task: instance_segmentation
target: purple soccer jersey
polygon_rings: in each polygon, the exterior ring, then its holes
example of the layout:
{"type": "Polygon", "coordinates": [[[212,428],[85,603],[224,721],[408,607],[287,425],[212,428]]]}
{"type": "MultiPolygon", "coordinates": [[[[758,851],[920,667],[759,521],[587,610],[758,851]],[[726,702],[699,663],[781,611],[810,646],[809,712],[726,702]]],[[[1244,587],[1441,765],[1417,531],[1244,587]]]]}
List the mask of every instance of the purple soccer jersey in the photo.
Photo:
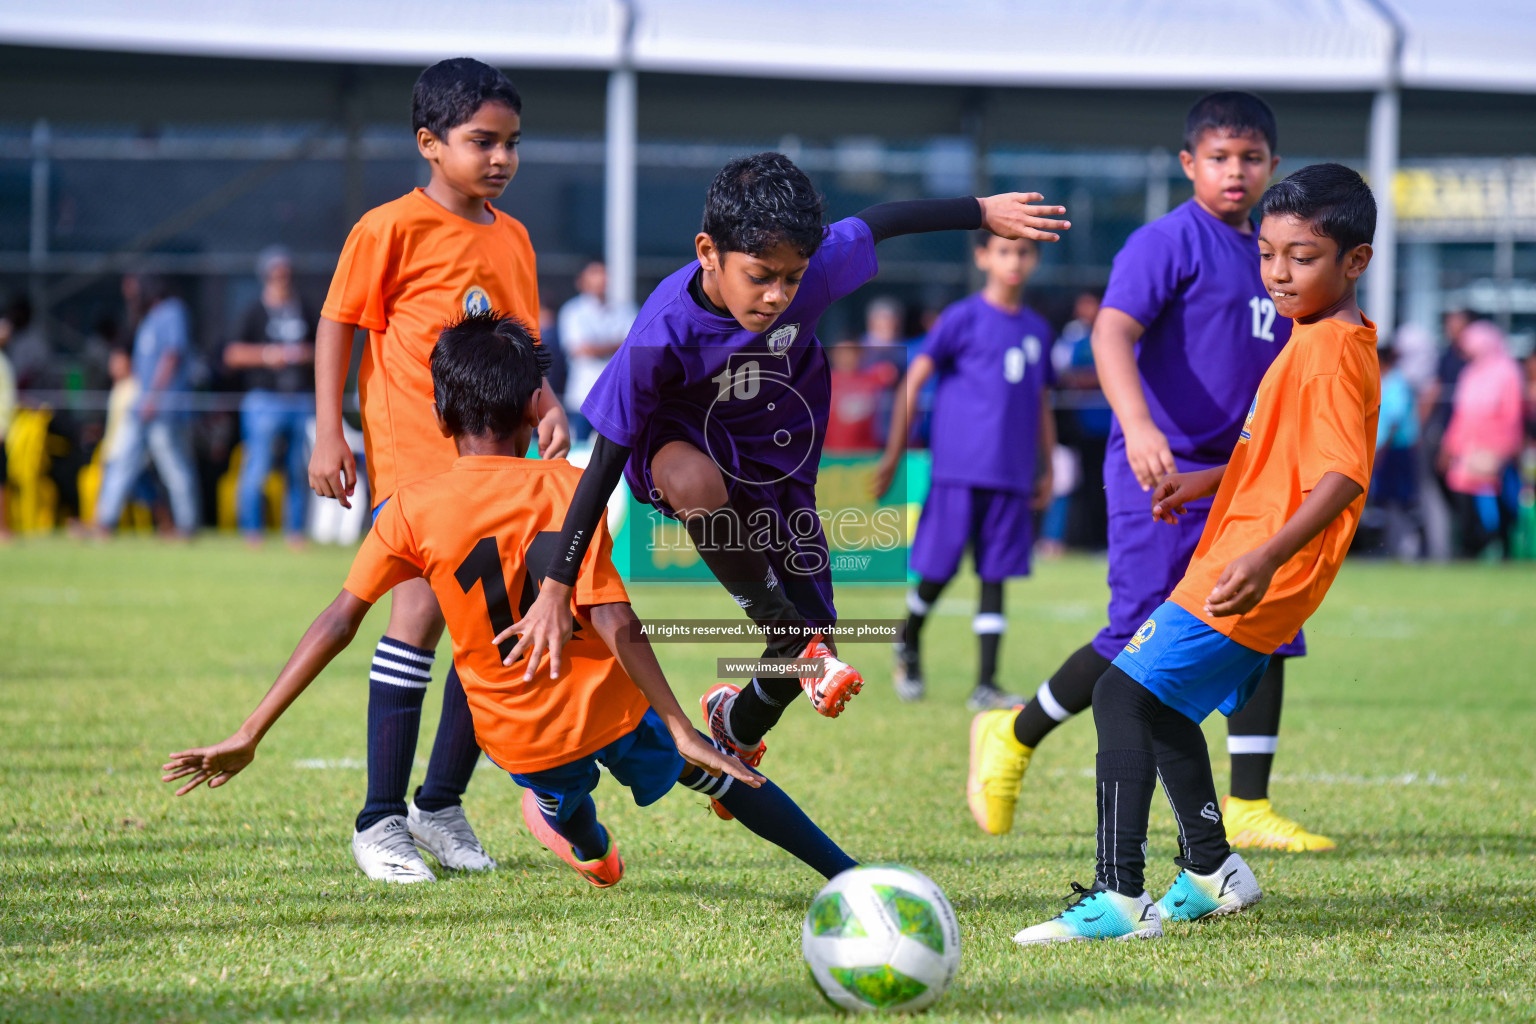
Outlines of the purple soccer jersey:
{"type": "MultiPolygon", "coordinates": [[[[1243,235],[1190,200],[1133,233],[1115,259],[1102,305],[1126,312],[1145,327],[1136,353],[1143,389],[1154,424],[1163,432],[1180,471],[1205,468],[1228,462],[1263,375],[1290,338],[1291,321],[1278,315],[1261,279],[1256,233],[1243,235]]],[[[1122,427],[1115,417],[1105,457],[1104,478],[1109,515],[1109,625],[1094,638],[1095,650],[1112,660],[1181,579],[1199,539],[1212,498],[1189,503],[1189,513],[1175,526],[1152,521],[1149,494],[1141,489],[1128,463],[1122,427]]],[[[1304,655],[1305,639],[1300,635],[1278,655],[1304,655]]]]}
{"type": "Polygon", "coordinates": [[[582,412],[600,434],[633,450],[625,475],[638,499],[656,505],[646,482],[646,465],[657,447],[674,436],[699,437],[727,477],[727,484],[769,485],[786,480],[815,483],[830,403],[828,362],[815,332],[818,320],[832,303],[870,280],[878,269],[873,236],[864,221],[852,217],[829,225],[788,309],[765,332],[749,332],[734,320],[702,309],[688,291],[699,264],[695,260],[662,281],[647,300],[628,335],[582,404],[582,412]]]}
{"type": "MultiPolygon", "coordinates": [[[[1138,366],[1152,421],[1165,435],[1180,470],[1210,467],[1227,462],[1263,375],[1290,337],[1290,321],[1278,315],[1261,279],[1256,234],[1243,235],[1190,200],[1133,233],[1115,258],[1103,305],[1129,314],[1146,328],[1137,348],[1138,366]]],[[[1117,417],[1112,425],[1105,465],[1105,483],[1110,511],[1147,511],[1148,501],[1126,460],[1123,431],[1117,417]]]]}
{"type": "Polygon", "coordinates": [[[1045,319],[1025,305],[1013,314],[993,306],[978,293],[948,306],[934,325],[920,351],[934,361],[937,381],[931,432],[932,480],[937,483],[965,485],[1024,494],[1032,493],[1037,470],[1041,409],[1045,391],[1055,383],[1049,353],[1055,337],[1045,319]]]}

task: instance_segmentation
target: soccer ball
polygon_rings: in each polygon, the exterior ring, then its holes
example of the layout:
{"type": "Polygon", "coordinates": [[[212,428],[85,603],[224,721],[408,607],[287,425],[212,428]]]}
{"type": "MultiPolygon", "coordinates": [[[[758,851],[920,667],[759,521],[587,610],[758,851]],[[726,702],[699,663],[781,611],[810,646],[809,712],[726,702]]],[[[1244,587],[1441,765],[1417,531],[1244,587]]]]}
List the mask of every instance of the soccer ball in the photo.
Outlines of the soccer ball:
{"type": "Polygon", "coordinates": [[[922,874],[896,864],[854,867],[836,876],[822,889],[809,910],[802,929],[802,952],[816,983],[830,1001],[848,1011],[917,1011],[935,1003],[951,982],[960,963],[960,931],[955,912],[938,885],[922,874]]]}

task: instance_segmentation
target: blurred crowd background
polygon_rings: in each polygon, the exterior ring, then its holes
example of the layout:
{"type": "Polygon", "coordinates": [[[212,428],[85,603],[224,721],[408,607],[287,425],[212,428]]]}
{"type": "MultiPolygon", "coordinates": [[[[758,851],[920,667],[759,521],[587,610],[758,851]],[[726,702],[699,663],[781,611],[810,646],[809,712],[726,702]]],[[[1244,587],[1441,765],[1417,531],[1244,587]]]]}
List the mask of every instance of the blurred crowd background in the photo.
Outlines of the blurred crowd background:
{"type": "MultiPolygon", "coordinates": [[[[308,495],[305,470],[312,424],[312,344],[317,312],[347,230],[362,212],[425,181],[409,127],[409,88],[422,62],[231,56],[25,44],[0,33],[0,392],[7,531],[240,530],[252,541],[356,536],[308,495]]],[[[1057,500],[1041,522],[1044,553],[1101,547],[1106,526],[1100,477],[1110,416],[1095,377],[1088,334],[1113,257],[1131,231],[1190,196],[1176,159],[1184,110],[1205,89],[1163,84],[1077,88],[748,76],[744,73],[638,74],[633,240],[621,289],[609,276],[613,73],[502,62],[525,96],[522,167],[499,205],[528,225],[540,261],[541,334],[562,356],[554,375],[583,438],[578,405],[654,283],[689,258],[707,181],[729,157],[759,149],[783,149],[812,175],[836,218],[883,200],[1029,189],[1066,204],[1075,227],[1060,244],[1046,246],[1026,297],[1056,328],[1057,500]]],[[[1400,559],[1536,557],[1536,93],[1515,88],[1403,88],[1396,169],[1395,322],[1387,336],[1380,455],[1360,549],[1400,559]]],[[[884,443],[892,399],[910,356],[941,309],[976,286],[967,239],[955,234],[899,238],[881,247],[881,276],[832,310],[819,330],[832,352],[834,395],[829,449],[873,452],[884,443]]],[[[1366,168],[1378,114],[1369,88],[1329,89],[1257,88],[1277,109],[1282,173],[1322,158],[1366,168]]]]}

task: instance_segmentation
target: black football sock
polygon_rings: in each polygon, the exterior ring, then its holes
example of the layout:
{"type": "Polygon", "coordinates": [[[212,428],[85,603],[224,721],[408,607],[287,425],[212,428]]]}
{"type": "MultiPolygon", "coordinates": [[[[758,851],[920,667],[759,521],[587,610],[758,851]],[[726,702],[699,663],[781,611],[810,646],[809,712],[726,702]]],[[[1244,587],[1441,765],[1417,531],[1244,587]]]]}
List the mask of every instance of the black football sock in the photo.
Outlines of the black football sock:
{"type": "Polygon", "coordinates": [[[1161,705],[1152,694],[1118,668],[1111,666],[1096,685],[1093,704],[1099,744],[1096,762],[1096,783],[1098,810],[1096,884],[1125,896],[1138,897],[1145,891],[1144,872],[1149,813],[1156,782],[1152,726],[1161,705]]]}
{"type": "Polygon", "coordinates": [[[1111,665],[1111,661],[1098,653],[1090,643],[1073,653],[1049,680],[1045,682],[1017,717],[1014,724],[1015,738],[1025,746],[1033,748],[1058,725],[1090,706],[1097,681],[1111,665]]]}
{"type": "MultiPolygon", "coordinates": [[[[706,565],[753,621],[764,628],[766,641],[763,658],[795,658],[802,653],[812,631],[787,594],[763,552],[753,549],[745,542],[746,530],[742,518],[730,505],[686,520],[685,527],[706,565]]],[[[728,709],[728,727],[743,745],[753,747],[772,728],[801,690],[797,676],[774,677],[764,675],[745,688],[728,709]]]]}
{"type": "Polygon", "coordinates": [[[1209,874],[1218,869],[1230,853],[1212,775],[1208,748],[1200,726],[1174,709],[1162,705],[1153,726],[1154,754],[1158,778],[1178,823],[1180,855],[1175,862],[1199,874],[1209,874]]]}
{"type": "Polygon", "coordinates": [[[548,825],[571,845],[578,860],[589,861],[603,858],[608,853],[608,834],[597,819],[595,804],[590,795],[586,796],[564,821],[557,817],[558,800],[535,791],[535,798],[541,814],[548,825]]]}
{"type": "Polygon", "coordinates": [[[406,799],[417,742],[423,701],[436,653],[384,636],[378,642],[370,669],[367,727],[367,795],[365,805],[356,820],[356,831],[363,831],[387,817],[407,814],[406,799]]]}
{"type": "Polygon", "coordinates": [[[1272,658],[1269,666],[1246,705],[1228,718],[1228,749],[1231,765],[1231,795],[1241,800],[1260,800],[1268,798],[1268,786],[1277,747],[1284,691],[1284,657],[1278,656],[1272,658]]]}
{"type": "Polygon", "coordinates": [[[828,879],[854,866],[856,862],[839,847],[772,781],[766,781],[758,788],[754,789],[726,775],[715,778],[690,764],[680,779],[681,784],[715,798],[739,821],[753,833],[789,852],[828,879]]]}
{"type": "Polygon", "coordinates": [[[753,621],[764,628],[766,641],[765,657],[793,658],[801,653],[813,632],[787,594],[764,553],[746,544],[746,528],[742,518],[731,505],[712,512],[686,519],[685,528],[706,565],[753,621]]]}
{"type": "Polygon", "coordinates": [[[415,802],[420,810],[431,812],[460,804],[479,759],[481,752],[476,740],[470,709],[456,668],[451,665],[445,683],[441,714],[424,782],[416,791],[415,802]]]}
{"type": "Polygon", "coordinates": [[[995,678],[1002,635],[1006,630],[1006,618],[1003,613],[1004,587],[1003,582],[982,582],[978,612],[973,621],[973,632],[977,635],[979,646],[978,675],[977,686],[996,689],[995,678]]]}
{"type": "Polygon", "coordinates": [[[920,633],[932,608],[948,581],[937,581],[921,579],[916,587],[908,591],[906,600],[909,613],[903,633],[903,643],[910,654],[915,657],[920,654],[920,633]]]}

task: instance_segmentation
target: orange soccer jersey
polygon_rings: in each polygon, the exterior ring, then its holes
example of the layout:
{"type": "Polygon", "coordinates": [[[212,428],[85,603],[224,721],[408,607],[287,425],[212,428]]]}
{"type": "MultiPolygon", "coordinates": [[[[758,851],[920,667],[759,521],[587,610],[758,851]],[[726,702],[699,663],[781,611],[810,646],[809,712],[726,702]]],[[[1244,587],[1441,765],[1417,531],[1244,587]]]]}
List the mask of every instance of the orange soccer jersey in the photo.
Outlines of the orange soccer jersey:
{"type": "Polygon", "coordinates": [[[327,319],[364,328],[370,333],[359,376],[367,469],[374,507],[394,494],[402,484],[446,471],[457,456],[453,442],[442,437],[434,423],[429,358],[441,327],[463,312],[494,308],[517,316],[531,332],[538,331],[538,301],[535,256],[526,230],[519,221],[489,206],[495,223],[481,225],[452,214],[417,189],[364,215],[349,234],[321,313],[327,319]]]}
{"type": "Polygon", "coordinates": [[[1202,606],[1227,564],[1273,538],[1327,472],[1341,473],[1367,490],[1371,477],[1380,404],[1380,382],[1374,323],[1358,326],[1331,318],[1315,324],[1295,324],[1290,341],[1265,374],[1214,501],[1205,529],[1185,575],[1170,600],[1238,643],[1267,654],[1292,639],[1321,602],[1340,567],[1357,528],[1365,500],[1363,493],[1332,523],[1277,571],[1263,600],[1242,616],[1211,617],[1202,606]]]}
{"type": "Polygon", "coordinates": [[[356,557],[344,589],[371,604],[407,578],[426,577],[442,608],[453,643],[453,662],[461,677],[481,749],[501,768],[515,772],[531,772],[562,765],[600,749],[636,728],[649,705],[598,635],[586,614],[592,606],[629,600],[611,560],[612,543],[604,523],[585,557],[573,596],[576,633],[564,649],[561,678],[551,681],[546,667],[532,682],[524,682],[525,663],[505,668],[493,638],[528,610],[538,592],[527,566],[547,566],[581,471],[564,460],[543,461],[490,456],[458,457],[445,473],[403,486],[382,510],[356,557]]]}

